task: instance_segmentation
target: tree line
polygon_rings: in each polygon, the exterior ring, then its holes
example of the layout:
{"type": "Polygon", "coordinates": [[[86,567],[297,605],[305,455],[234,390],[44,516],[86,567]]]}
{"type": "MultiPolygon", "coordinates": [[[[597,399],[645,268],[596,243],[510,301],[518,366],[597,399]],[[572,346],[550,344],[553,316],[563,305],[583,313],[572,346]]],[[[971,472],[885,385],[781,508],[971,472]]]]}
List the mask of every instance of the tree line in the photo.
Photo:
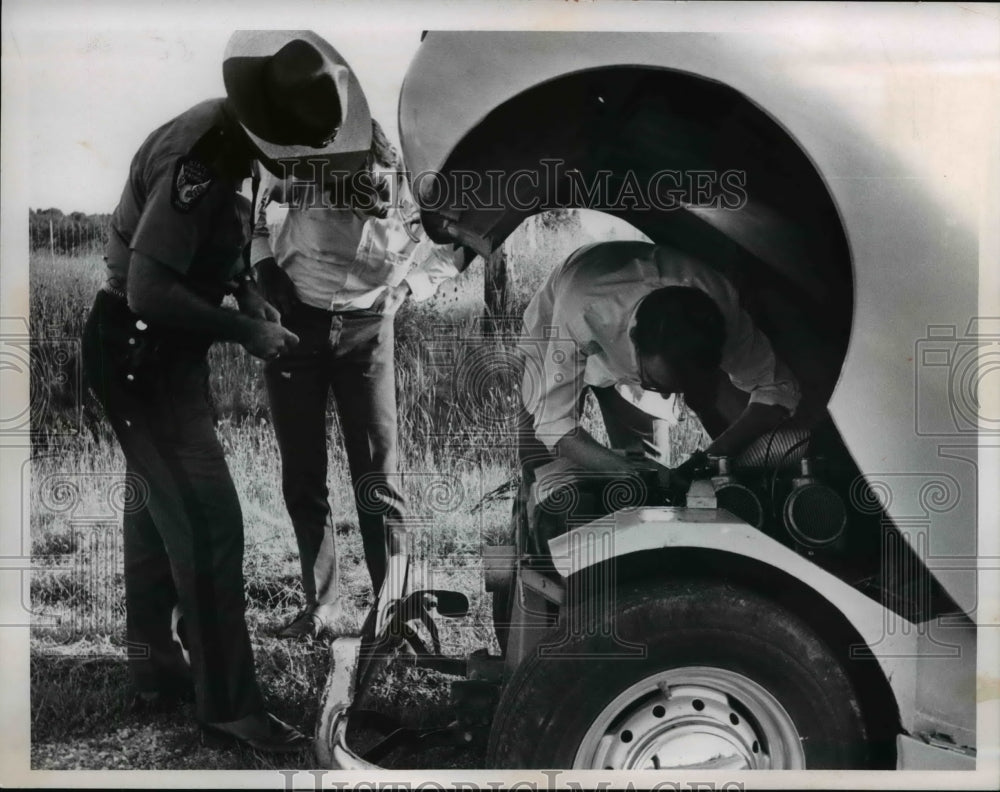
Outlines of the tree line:
{"type": "Polygon", "coordinates": [[[29,242],[31,251],[46,250],[54,254],[77,255],[103,251],[107,238],[111,215],[106,213],[102,214],[86,214],[82,212],[73,212],[66,214],[57,208],[39,209],[29,209],[29,242]]]}

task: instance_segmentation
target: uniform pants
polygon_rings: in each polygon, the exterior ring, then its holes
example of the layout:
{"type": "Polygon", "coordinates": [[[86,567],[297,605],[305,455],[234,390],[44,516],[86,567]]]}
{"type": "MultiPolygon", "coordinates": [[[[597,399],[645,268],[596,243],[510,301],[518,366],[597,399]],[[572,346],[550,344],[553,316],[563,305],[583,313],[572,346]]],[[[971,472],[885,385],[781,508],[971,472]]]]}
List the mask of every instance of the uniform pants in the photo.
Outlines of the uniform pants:
{"type": "Polygon", "coordinates": [[[308,607],[334,602],[339,594],[339,579],[332,513],[329,505],[326,416],[329,393],[334,395],[343,435],[366,562],[376,597],[385,578],[387,565],[387,530],[404,525],[404,501],[398,481],[393,316],[362,310],[336,314],[300,303],[282,318],[283,325],[301,338],[295,349],[265,366],[265,375],[276,436],[281,454],[283,495],[297,538],[304,591],[308,607]]]}
{"type": "Polygon", "coordinates": [[[208,392],[207,342],[181,338],[179,333],[154,338],[120,298],[100,291],[84,330],[84,364],[88,382],[104,408],[123,451],[133,492],[124,513],[124,569],[130,668],[139,691],[167,690],[190,674],[194,681],[197,716],[204,722],[232,721],[263,710],[245,618],[244,580],[242,570],[244,540],[241,508],[214,428],[208,392]],[[189,673],[171,633],[171,611],[178,602],[183,613],[191,665],[189,673]]]}

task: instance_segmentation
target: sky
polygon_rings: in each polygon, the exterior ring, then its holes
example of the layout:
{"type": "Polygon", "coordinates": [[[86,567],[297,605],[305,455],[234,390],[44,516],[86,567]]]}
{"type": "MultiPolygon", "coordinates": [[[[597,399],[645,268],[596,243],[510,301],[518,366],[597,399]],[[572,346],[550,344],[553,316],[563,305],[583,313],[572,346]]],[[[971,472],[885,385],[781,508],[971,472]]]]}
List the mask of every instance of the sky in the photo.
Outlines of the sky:
{"type": "MultiPolygon", "coordinates": [[[[213,0],[136,3],[129,0],[8,0],[3,5],[4,136],[12,117],[28,131],[15,145],[8,140],[3,152],[5,169],[24,184],[16,193],[33,209],[56,207],[65,211],[110,212],[117,203],[133,153],[150,131],[203,99],[224,95],[220,64],[228,37],[235,28],[311,28],[331,42],[354,68],[374,114],[397,144],[396,108],[400,87],[423,30],[485,27],[551,29],[730,29],[771,34],[778,31],[819,47],[848,48],[852,41],[834,34],[826,13],[846,13],[843,4],[816,4],[805,14],[796,4],[568,2],[490,2],[449,0],[365,3],[328,0],[213,0]]],[[[918,14],[897,4],[847,5],[861,26],[889,13],[898,28],[918,14]]],[[[956,15],[923,5],[919,15],[942,13],[942,35],[926,43],[928,50],[955,45],[946,34],[956,15]]],[[[987,24],[976,45],[997,50],[987,24]]],[[[901,28],[895,44],[913,43],[901,28]]],[[[886,57],[892,57],[892,40],[885,42],[886,57]]],[[[974,5],[966,15],[979,16],[974,5]]]]}
{"type": "MultiPolygon", "coordinates": [[[[131,156],[150,131],[199,101],[225,93],[221,72],[222,55],[232,28],[169,32],[150,30],[60,30],[31,32],[17,38],[17,44],[28,64],[31,138],[29,143],[32,174],[28,197],[30,208],[58,207],[65,211],[110,212],[120,195],[131,156]]],[[[358,75],[373,114],[396,140],[396,103],[404,72],[419,42],[420,30],[380,30],[375,47],[371,39],[316,27],[316,32],[334,44],[358,75]]]]}

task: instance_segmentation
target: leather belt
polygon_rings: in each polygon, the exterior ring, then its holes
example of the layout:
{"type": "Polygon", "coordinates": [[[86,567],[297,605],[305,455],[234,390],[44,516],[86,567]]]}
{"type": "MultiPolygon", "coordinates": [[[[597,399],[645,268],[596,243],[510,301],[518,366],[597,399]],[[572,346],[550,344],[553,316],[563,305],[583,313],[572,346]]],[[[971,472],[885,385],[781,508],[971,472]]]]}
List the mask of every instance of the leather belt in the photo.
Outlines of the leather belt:
{"type": "Polygon", "coordinates": [[[126,294],[123,290],[116,287],[107,282],[101,286],[101,290],[117,298],[122,301],[127,303],[127,298],[126,294]]]}

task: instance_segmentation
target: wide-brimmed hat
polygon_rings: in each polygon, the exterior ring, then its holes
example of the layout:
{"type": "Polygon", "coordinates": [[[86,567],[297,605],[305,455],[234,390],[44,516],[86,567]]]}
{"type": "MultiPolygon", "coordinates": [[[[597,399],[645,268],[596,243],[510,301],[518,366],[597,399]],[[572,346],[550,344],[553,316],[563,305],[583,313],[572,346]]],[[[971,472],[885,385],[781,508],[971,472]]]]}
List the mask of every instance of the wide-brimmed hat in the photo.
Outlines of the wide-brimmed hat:
{"type": "Polygon", "coordinates": [[[371,120],[367,100],[352,69],[331,45],[312,31],[248,31],[235,31],[228,41],[223,62],[223,77],[229,101],[242,127],[267,162],[296,164],[322,162],[325,168],[353,170],[361,164],[371,145],[371,120]]]}

